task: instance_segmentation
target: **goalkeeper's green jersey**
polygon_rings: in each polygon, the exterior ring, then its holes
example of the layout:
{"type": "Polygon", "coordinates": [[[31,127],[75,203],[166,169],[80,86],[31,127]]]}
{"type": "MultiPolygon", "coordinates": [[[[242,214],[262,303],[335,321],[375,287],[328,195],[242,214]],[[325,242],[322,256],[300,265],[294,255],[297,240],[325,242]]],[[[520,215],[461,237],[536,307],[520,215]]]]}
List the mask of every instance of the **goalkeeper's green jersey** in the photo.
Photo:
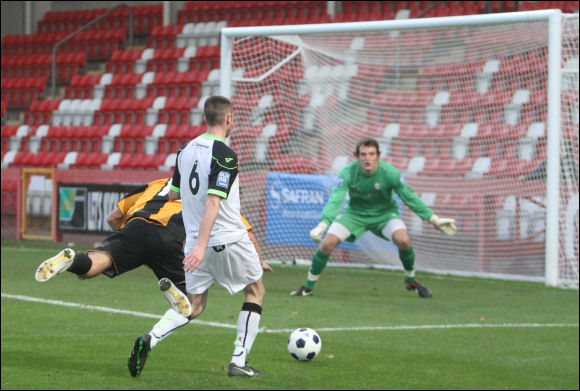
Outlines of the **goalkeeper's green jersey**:
{"type": "Polygon", "coordinates": [[[379,161],[377,170],[373,174],[367,175],[361,170],[359,160],[344,167],[339,174],[339,181],[323,210],[321,221],[330,224],[339,213],[348,190],[350,198],[344,210],[345,213],[352,213],[362,216],[375,217],[392,212],[398,213],[398,204],[394,196],[394,191],[408,207],[423,220],[428,220],[434,213],[416,194],[412,189],[401,177],[400,171],[387,162],[379,161]]]}

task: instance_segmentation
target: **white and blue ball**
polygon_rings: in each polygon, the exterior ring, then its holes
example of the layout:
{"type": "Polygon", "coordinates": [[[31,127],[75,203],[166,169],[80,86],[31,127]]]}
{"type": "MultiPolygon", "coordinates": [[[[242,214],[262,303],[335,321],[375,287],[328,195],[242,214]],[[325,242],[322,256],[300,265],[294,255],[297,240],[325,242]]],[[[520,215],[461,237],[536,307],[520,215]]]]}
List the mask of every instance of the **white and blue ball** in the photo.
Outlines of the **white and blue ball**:
{"type": "Polygon", "coordinates": [[[288,352],[296,359],[302,361],[310,361],[320,353],[322,344],[321,339],[317,332],[309,328],[299,328],[292,332],[288,340],[288,352]]]}

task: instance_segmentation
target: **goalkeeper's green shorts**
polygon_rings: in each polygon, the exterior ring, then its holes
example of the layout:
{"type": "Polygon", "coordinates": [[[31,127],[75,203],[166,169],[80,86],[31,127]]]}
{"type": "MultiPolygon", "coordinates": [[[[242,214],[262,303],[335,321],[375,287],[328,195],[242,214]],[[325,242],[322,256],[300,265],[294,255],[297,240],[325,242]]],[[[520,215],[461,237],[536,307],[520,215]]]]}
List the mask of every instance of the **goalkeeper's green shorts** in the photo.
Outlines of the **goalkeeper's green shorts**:
{"type": "Polygon", "coordinates": [[[354,242],[363,235],[366,231],[370,231],[374,234],[383,239],[388,240],[380,231],[388,224],[388,222],[394,219],[401,219],[401,218],[397,210],[389,211],[380,215],[370,217],[361,215],[348,210],[347,210],[337,216],[333,222],[336,222],[346,227],[351,234],[350,238],[345,239],[349,242],[354,242]]]}

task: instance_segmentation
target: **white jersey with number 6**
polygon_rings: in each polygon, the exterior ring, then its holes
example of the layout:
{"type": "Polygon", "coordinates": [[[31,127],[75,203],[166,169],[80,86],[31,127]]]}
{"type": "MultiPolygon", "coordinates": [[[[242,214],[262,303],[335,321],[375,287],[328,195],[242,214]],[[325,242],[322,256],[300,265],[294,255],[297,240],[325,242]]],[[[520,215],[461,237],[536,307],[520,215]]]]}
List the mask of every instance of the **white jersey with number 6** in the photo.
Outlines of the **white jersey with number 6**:
{"type": "Polygon", "coordinates": [[[205,208],[208,194],[213,194],[222,198],[218,215],[211,232],[208,247],[223,245],[238,241],[246,234],[246,229],[240,218],[240,206],[238,172],[238,160],[235,152],[228,147],[221,138],[206,133],[189,142],[178,154],[171,189],[181,194],[184,224],[186,233],[185,255],[195,247],[198,237],[198,233],[201,221],[205,208]]]}

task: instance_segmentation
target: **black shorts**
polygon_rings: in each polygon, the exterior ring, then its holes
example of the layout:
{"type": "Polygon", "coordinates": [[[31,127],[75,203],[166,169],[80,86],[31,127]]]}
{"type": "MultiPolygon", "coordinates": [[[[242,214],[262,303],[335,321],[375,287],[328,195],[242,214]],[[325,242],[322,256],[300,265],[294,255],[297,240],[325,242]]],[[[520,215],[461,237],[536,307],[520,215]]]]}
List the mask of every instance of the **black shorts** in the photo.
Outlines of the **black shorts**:
{"type": "Polygon", "coordinates": [[[101,252],[110,255],[113,265],[102,273],[111,278],[136,268],[142,265],[146,265],[150,267],[158,279],[169,278],[182,292],[186,293],[185,286],[185,276],[182,262],[184,257],[182,241],[173,234],[166,227],[157,225],[140,218],[135,218],[105,239],[102,244],[89,252],[101,252]]]}

